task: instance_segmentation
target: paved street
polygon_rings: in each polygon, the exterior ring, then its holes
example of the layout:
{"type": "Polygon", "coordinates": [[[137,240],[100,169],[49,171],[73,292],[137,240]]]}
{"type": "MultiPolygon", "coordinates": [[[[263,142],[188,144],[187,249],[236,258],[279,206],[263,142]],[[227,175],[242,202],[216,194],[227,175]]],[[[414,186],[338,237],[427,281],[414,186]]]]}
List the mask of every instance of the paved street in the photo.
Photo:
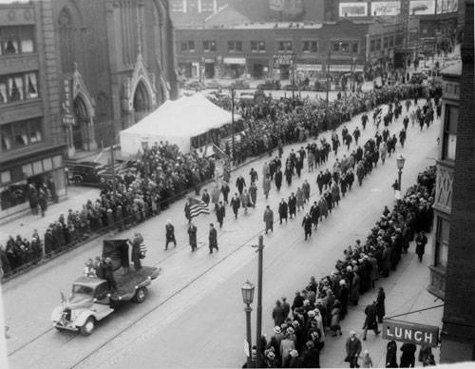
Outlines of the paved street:
{"type": "MultiPolygon", "coordinates": [[[[60,290],[68,292],[72,281],[81,274],[86,259],[100,254],[101,240],[94,241],[30,272],[4,285],[3,296],[6,313],[6,324],[10,327],[8,345],[12,368],[48,368],[91,367],[236,367],[244,363],[245,322],[240,287],[248,279],[256,284],[257,257],[251,245],[257,244],[257,236],[263,232],[262,216],[265,205],[270,204],[276,213],[277,203],[282,196],[287,197],[307,177],[312,186],[312,202],[316,197],[315,173],[304,172],[300,180],[295,179],[289,189],[285,183],[279,194],[273,189],[267,202],[263,197],[260,185],[256,209],[234,220],[229,208],[223,229],[218,231],[220,252],[208,255],[207,241],[208,223],[215,220],[214,215],[201,216],[196,220],[200,249],[192,254],[187,243],[186,224],[183,214],[184,201],[177,202],[159,216],[120,236],[130,237],[135,230],[142,232],[149,249],[146,263],[162,266],[164,273],[151,287],[148,301],[140,305],[129,304],[99,325],[97,330],[90,338],[56,332],[51,329],[49,316],[55,305],[59,304],[60,290]],[[164,252],[164,222],[170,218],[176,227],[178,247],[164,252]]],[[[304,241],[301,223],[302,213],[285,225],[275,225],[274,233],[265,237],[263,331],[270,334],[273,325],[270,316],[275,300],[285,295],[291,299],[295,290],[303,288],[312,274],[318,279],[330,272],[345,247],[357,238],[363,239],[380,215],[384,205],[392,203],[394,195],[391,185],[396,177],[395,155],[366,178],[361,188],[356,186],[327,220],[323,221],[310,241],[304,241]]],[[[407,158],[403,178],[403,190],[415,182],[418,172],[434,162],[436,154],[436,138],[440,127],[436,124],[421,132],[418,127],[409,127],[407,145],[403,150],[398,145],[396,154],[403,153],[407,158]]],[[[334,366],[346,366],[343,362],[343,340],[339,343],[329,343],[322,353],[322,364],[334,366]]],[[[387,280],[397,296],[398,287],[407,282],[405,259],[396,273],[387,280]]],[[[344,321],[345,333],[362,325],[361,310],[344,321]]],[[[237,170],[248,180],[250,167],[254,168],[260,173],[265,158],[261,158],[237,170]]],[[[360,140],[364,142],[375,131],[370,123],[360,140]]],[[[391,133],[398,133],[402,126],[402,119],[390,127],[391,133]]],[[[395,304],[393,309],[387,307],[388,313],[399,312],[405,304],[395,304]]],[[[348,126],[351,132],[359,121],[358,115],[348,126]]],[[[408,265],[414,267],[413,255],[406,255],[408,265]]],[[[330,153],[330,160],[324,167],[332,167],[335,157],[330,153]]],[[[291,149],[302,145],[294,145],[285,148],[284,159],[291,149]]],[[[424,280],[422,275],[418,280],[419,290],[423,289],[424,280]]],[[[407,299],[407,305],[423,303],[407,299]]],[[[419,297],[413,282],[414,296],[419,297]]],[[[339,157],[346,153],[345,149],[339,153],[339,157]]],[[[323,135],[329,140],[329,132],[323,135]]],[[[377,362],[377,353],[372,358],[377,362]]]]}

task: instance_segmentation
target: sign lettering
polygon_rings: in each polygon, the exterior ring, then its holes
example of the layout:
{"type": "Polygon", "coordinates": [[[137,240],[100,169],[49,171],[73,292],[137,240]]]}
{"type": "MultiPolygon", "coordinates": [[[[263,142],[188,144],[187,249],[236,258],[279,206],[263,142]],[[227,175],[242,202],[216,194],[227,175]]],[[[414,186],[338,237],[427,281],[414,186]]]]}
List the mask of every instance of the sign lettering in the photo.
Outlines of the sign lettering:
{"type": "Polygon", "coordinates": [[[411,343],[418,345],[428,345],[434,347],[438,346],[439,328],[436,326],[424,325],[420,324],[390,319],[383,322],[383,338],[402,342],[411,343]]]}

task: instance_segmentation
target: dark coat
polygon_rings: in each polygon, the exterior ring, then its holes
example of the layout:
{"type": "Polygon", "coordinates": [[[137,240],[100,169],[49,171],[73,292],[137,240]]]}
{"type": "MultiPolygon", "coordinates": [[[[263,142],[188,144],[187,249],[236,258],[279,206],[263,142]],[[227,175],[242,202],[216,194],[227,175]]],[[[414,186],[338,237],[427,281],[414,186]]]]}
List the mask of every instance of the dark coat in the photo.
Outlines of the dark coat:
{"type": "Polygon", "coordinates": [[[190,246],[195,247],[197,246],[197,227],[194,225],[190,225],[188,228],[189,242],[190,246]]]}
{"type": "Polygon", "coordinates": [[[289,197],[288,202],[289,213],[292,215],[292,214],[296,214],[296,210],[297,198],[295,196],[291,197],[293,196],[289,197]]]}
{"type": "Polygon", "coordinates": [[[212,248],[218,248],[217,233],[216,229],[214,228],[210,228],[209,235],[209,247],[212,248]]]}
{"type": "Polygon", "coordinates": [[[279,208],[278,210],[280,218],[284,218],[287,219],[288,215],[288,206],[286,202],[285,201],[280,203],[279,204],[279,208]]]}
{"type": "Polygon", "coordinates": [[[305,368],[320,368],[320,361],[319,356],[320,354],[318,349],[314,348],[310,349],[308,349],[303,352],[303,363],[305,368]]]}

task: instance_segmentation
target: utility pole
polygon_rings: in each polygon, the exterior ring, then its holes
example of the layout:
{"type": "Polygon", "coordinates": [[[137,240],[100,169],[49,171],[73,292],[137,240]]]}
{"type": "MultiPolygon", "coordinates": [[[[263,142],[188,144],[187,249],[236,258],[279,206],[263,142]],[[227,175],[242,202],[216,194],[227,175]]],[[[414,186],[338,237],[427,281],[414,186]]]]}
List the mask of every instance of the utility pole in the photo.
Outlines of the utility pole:
{"type": "Polygon", "coordinates": [[[235,118],[234,114],[235,106],[234,107],[235,101],[234,103],[235,96],[235,92],[234,88],[231,88],[231,97],[232,117],[232,155],[233,164],[235,164],[235,118]]]}
{"type": "Polygon", "coordinates": [[[257,319],[256,342],[257,351],[256,360],[256,367],[259,368],[261,367],[261,362],[262,342],[261,338],[262,334],[262,300],[263,266],[263,252],[264,246],[263,241],[263,237],[261,234],[259,237],[259,242],[257,247],[258,257],[258,283],[257,315],[257,319]]]}

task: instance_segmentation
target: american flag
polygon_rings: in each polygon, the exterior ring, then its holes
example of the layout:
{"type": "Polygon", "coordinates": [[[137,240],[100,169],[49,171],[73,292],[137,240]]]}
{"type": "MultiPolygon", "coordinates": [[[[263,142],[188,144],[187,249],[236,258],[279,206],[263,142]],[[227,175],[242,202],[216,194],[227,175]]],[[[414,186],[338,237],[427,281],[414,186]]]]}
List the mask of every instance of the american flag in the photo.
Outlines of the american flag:
{"type": "Polygon", "coordinates": [[[193,198],[189,198],[188,201],[189,201],[190,209],[190,214],[191,218],[193,218],[203,213],[207,214],[211,213],[210,212],[205,202],[199,199],[193,198]]]}

